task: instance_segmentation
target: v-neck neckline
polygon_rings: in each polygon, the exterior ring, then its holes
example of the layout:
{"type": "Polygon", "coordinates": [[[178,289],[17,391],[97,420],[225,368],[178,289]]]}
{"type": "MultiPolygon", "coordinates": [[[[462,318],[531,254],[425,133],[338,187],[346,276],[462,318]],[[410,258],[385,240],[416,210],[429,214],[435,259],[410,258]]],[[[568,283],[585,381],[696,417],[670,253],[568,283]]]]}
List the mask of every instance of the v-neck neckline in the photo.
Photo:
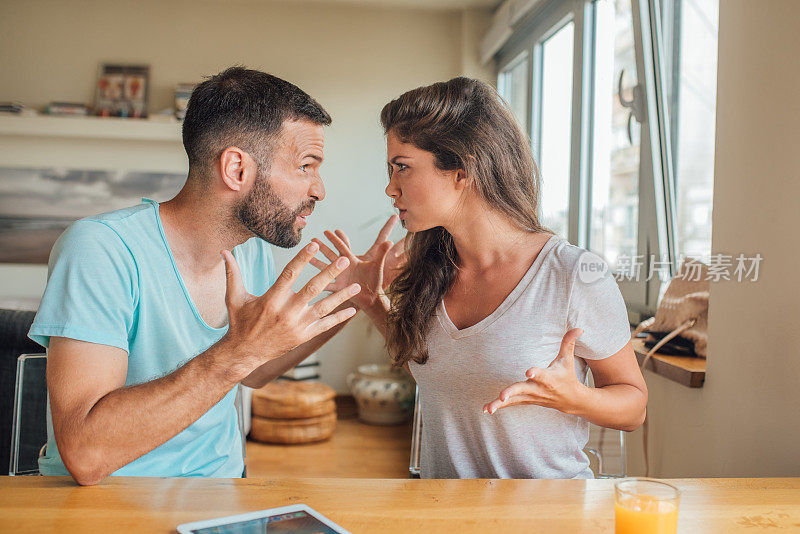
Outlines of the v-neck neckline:
{"type": "MultiPolygon", "coordinates": [[[[206,329],[210,331],[224,333],[228,327],[228,323],[218,328],[210,326],[201,315],[191,296],[180,272],[168,242],[160,215],[159,202],[143,197],[143,201],[149,202],[153,205],[154,213],[157,224],[166,253],[172,265],[178,282],[183,292],[188,304],[199,323],[206,329]]],[[[235,250],[231,252],[236,256],[235,250]]]]}
{"type": "Polygon", "coordinates": [[[490,326],[498,319],[517,301],[520,296],[528,287],[538,271],[544,258],[555,245],[559,238],[554,234],[548,240],[538,254],[531,265],[518,283],[495,310],[477,323],[459,330],[447,314],[444,298],[440,301],[436,313],[442,328],[454,339],[464,338],[481,332],[490,326]]]}

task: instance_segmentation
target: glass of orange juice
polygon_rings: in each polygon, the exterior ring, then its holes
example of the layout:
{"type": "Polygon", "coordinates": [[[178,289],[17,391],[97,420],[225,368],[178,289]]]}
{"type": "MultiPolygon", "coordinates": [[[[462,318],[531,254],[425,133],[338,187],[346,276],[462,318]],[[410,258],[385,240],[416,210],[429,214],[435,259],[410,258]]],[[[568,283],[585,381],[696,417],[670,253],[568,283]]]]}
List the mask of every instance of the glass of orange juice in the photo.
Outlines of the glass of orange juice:
{"type": "Polygon", "coordinates": [[[671,485],[657,480],[642,478],[630,478],[615,483],[615,534],[676,534],[677,528],[679,497],[679,490],[671,485]]]}

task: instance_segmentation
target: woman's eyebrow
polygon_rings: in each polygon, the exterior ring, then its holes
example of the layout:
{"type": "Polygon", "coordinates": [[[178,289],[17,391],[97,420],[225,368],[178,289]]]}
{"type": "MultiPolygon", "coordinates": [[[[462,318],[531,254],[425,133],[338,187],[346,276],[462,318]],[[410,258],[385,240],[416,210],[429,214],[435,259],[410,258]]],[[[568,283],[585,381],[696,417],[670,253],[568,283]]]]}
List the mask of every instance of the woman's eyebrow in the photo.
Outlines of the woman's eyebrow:
{"type": "Polygon", "coordinates": [[[409,156],[398,155],[398,156],[393,157],[390,161],[391,164],[396,164],[397,160],[400,159],[414,159],[409,156]]]}

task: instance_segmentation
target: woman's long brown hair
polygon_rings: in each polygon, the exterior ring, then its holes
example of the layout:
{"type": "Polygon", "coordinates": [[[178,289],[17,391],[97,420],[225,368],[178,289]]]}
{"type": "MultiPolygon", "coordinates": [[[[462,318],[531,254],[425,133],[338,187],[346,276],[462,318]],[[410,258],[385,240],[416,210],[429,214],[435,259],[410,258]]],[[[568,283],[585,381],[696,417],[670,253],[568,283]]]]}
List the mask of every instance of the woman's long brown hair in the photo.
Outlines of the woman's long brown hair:
{"type": "MultiPolygon", "coordinates": [[[[538,220],[539,186],[539,172],[533,158],[529,141],[518,125],[509,107],[492,87],[478,80],[461,77],[408,91],[386,105],[381,112],[381,120],[385,133],[391,132],[401,141],[434,154],[436,168],[447,171],[462,169],[477,193],[493,208],[530,232],[548,232],[538,220]]],[[[452,284],[458,267],[458,259],[453,237],[442,227],[437,227],[408,235],[406,245],[407,261],[401,273],[391,285],[388,292],[392,304],[388,316],[388,348],[394,364],[399,367],[411,361],[424,365],[428,357],[426,337],[438,305],[452,284]]]]}

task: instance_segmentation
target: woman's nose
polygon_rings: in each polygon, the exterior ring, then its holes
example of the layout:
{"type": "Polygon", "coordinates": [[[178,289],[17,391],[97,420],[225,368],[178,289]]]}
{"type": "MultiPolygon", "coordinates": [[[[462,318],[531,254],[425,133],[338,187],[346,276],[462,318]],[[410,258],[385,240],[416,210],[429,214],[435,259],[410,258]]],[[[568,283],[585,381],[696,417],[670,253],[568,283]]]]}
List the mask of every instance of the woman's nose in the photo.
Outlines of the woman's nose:
{"type": "Polygon", "coordinates": [[[386,195],[390,197],[395,199],[399,198],[400,194],[399,190],[396,186],[395,182],[391,177],[389,183],[385,189],[386,195]]]}

